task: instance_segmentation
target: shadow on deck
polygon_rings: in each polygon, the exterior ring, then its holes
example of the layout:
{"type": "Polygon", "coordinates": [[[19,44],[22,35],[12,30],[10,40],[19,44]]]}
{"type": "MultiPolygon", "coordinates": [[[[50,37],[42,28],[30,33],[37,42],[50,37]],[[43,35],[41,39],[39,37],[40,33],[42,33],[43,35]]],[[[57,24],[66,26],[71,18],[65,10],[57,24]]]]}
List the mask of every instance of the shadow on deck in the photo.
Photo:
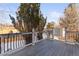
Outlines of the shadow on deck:
{"type": "Polygon", "coordinates": [[[33,46],[28,46],[14,53],[10,54],[10,56],[79,56],[79,46],[77,45],[73,45],[67,44],[61,41],[55,40],[44,40],[42,41],[41,41],[37,43],[33,46]]]}

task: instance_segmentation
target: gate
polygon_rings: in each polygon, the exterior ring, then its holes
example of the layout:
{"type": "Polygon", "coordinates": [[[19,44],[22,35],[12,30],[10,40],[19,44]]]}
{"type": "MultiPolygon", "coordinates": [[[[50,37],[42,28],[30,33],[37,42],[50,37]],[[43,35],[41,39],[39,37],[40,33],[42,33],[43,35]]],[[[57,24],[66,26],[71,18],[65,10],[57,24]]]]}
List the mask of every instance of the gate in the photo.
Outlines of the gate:
{"type": "Polygon", "coordinates": [[[79,31],[70,31],[63,29],[59,28],[55,28],[52,30],[48,30],[47,32],[48,34],[47,35],[48,37],[46,38],[51,39],[63,41],[67,43],[79,43],[79,31]]]}
{"type": "Polygon", "coordinates": [[[62,29],[60,28],[55,28],[54,27],[53,32],[54,39],[59,40],[61,40],[62,34],[62,29]]]}
{"type": "Polygon", "coordinates": [[[55,28],[50,30],[47,29],[46,33],[47,31],[47,38],[50,39],[60,40],[60,38],[62,35],[62,30],[59,28],[55,28]]]}
{"type": "Polygon", "coordinates": [[[75,43],[79,43],[79,31],[66,31],[66,35],[65,38],[66,42],[75,43]]]}

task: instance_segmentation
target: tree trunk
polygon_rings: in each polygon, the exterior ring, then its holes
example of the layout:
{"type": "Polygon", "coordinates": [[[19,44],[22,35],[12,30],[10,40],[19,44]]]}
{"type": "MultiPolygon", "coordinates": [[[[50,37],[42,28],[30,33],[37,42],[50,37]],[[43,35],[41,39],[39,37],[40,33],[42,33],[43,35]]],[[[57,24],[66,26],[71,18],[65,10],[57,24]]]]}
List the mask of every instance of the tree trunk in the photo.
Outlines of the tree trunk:
{"type": "Polygon", "coordinates": [[[40,40],[44,37],[42,37],[42,33],[39,32],[38,35],[38,40],[40,40]]]}
{"type": "MultiPolygon", "coordinates": [[[[26,44],[32,43],[32,34],[26,34],[27,35],[23,35],[23,36],[25,39],[26,44]]],[[[32,32],[32,28],[29,28],[28,31],[29,32],[27,33],[32,32]]]]}
{"type": "Polygon", "coordinates": [[[23,35],[24,39],[26,43],[27,44],[32,43],[32,34],[25,34],[27,35],[23,35]]]}

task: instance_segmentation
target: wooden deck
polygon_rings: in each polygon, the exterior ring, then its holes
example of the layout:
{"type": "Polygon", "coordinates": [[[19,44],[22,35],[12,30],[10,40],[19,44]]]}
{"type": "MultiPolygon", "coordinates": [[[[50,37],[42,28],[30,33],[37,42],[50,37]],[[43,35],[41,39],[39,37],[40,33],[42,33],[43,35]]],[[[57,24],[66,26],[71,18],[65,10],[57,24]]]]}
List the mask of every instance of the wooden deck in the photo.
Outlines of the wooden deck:
{"type": "Polygon", "coordinates": [[[19,51],[16,52],[10,55],[11,56],[79,56],[79,46],[77,45],[73,45],[67,44],[63,42],[55,40],[43,40],[43,41],[36,43],[37,44],[33,46],[29,46],[24,48],[19,51]]]}

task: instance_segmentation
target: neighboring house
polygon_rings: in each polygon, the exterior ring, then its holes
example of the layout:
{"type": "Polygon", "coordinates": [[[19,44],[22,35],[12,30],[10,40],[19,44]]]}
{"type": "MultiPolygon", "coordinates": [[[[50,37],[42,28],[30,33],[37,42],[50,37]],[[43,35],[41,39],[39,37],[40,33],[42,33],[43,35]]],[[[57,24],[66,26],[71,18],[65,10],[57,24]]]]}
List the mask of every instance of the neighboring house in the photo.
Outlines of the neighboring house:
{"type": "Polygon", "coordinates": [[[60,40],[64,39],[63,38],[63,28],[60,27],[60,25],[55,25],[53,30],[54,38],[60,40]]]}

